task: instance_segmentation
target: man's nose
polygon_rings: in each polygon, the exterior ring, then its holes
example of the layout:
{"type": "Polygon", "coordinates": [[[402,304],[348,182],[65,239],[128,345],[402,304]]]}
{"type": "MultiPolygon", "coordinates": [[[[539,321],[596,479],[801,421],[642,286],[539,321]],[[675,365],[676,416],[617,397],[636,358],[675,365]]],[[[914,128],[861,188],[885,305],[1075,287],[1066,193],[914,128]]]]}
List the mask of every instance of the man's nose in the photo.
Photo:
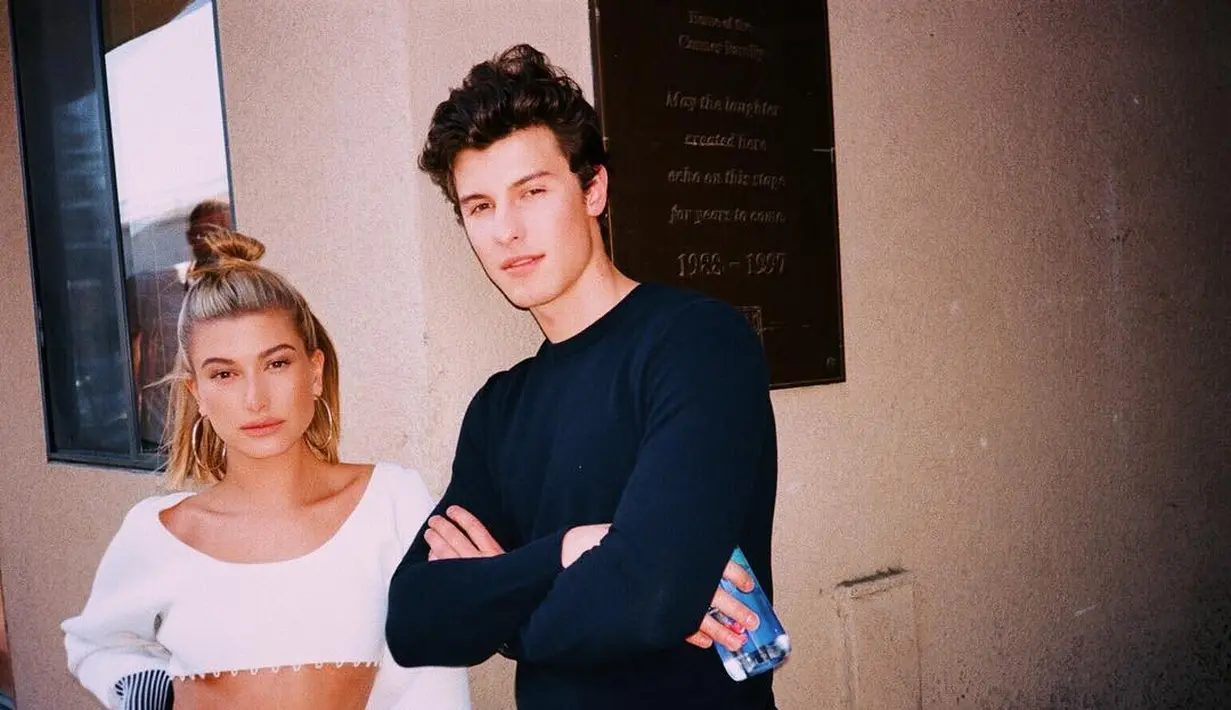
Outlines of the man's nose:
{"type": "Polygon", "coordinates": [[[520,213],[513,206],[508,206],[497,209],[494,237],[497,243],[507,245],[519,239],[523,234],[523,224],[520,213]]]}

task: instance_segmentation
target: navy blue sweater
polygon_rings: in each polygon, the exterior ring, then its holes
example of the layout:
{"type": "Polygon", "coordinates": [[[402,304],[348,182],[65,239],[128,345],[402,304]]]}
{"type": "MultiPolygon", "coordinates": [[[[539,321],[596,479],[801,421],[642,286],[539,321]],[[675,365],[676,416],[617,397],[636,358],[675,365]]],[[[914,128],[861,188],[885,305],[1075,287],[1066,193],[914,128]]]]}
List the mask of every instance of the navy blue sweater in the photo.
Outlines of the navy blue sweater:
{"type": "Polygon", "coordinates": [[[776,488],[776,439],[763,351],[749,325],[734,309],[718,301],[668,287],[643,284],[582,333],[559,343],[545,342],[536,355],[491,378],[474,397],[464,417],[450,483],[435,512],[457,503],[481,519],[507,552],[492,558],[427,562],[428,547],[421,532],[391,580],[387,637],[394,659],[404,666],[480,664],[498,651],[517,660],[516,696],[520,710],[639,709],[694,707],[710,710],[766,710],[774,707],[769,674],[736,683],[728,678],[714,649],[697,649],[683,640],[700,626],[732,549],[740,545],[762,584],[772,594],[770,543],[776,488]],[[562,571],[560,560],[562,535],[574,526],[612,522],[603,542],[562,571]]]}

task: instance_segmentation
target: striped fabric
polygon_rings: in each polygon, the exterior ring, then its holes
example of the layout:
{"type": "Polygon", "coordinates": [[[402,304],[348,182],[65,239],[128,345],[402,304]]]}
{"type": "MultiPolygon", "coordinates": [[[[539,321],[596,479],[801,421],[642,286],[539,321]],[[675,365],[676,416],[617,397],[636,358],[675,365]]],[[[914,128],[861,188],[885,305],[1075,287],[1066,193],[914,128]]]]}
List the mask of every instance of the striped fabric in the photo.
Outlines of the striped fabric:
{"type": "Polygon", "coordinates": [[[124,710],[171,710],[173,703],[173,691],[170,677],[165,671],[154,669],[133,674],[118,680],[114,688],[121,701],[120,708],[124,710]]]}

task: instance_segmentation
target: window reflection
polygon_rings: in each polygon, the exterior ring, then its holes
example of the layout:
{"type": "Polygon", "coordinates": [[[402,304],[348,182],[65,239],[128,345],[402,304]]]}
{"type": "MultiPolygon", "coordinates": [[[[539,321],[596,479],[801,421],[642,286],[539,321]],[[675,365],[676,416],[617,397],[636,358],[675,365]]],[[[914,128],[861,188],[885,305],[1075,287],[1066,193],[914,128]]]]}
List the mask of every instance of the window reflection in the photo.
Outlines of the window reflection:
{"type": "Polygon", "coordinates": [[[157,448],[165,426],[168,386],[158,383],[174,366],[176,324],[184,290],[184,276],[192,256],[190,242],[198,224],[208,223],[231,227],[230,191],[213,2],[176,3],[103,0],[104,35],[122,43],[105,52],[105,68],[116,187],[123,244],[134,377],[137,385],[140,438],[145,451],[157,448]]]}

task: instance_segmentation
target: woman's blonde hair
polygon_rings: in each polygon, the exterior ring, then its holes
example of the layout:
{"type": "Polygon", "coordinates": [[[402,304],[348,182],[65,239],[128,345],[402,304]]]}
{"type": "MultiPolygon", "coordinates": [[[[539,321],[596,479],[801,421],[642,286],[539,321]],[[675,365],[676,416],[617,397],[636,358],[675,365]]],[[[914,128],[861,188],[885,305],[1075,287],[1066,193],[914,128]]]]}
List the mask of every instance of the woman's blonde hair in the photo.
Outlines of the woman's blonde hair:
{"type": "Polygon", "coordinates": [[[164,441],[168,454],[165,484],[170,488],[201,487],[221,481],[225,473],[225,446],[206,418],[202,418],[189,386],[194,374],[187,347],[195,324],[269,310],[282,310],[289,316],[309,354],[319,349],[324,355],[322,389],[313,418],[303,437],[309,449],[321,460],[337,464],[341,417],[338,365],[335,348],[327,332],[300,293],[283,276],[256,264],[266,251],[262,242],[237,232],[219,228],[210,230],[202,239],[204,257],[193,263],[188,275],[188,286],[178,321],[176,363],[169,378],[171,385],[167,434],[164,441]]]}

